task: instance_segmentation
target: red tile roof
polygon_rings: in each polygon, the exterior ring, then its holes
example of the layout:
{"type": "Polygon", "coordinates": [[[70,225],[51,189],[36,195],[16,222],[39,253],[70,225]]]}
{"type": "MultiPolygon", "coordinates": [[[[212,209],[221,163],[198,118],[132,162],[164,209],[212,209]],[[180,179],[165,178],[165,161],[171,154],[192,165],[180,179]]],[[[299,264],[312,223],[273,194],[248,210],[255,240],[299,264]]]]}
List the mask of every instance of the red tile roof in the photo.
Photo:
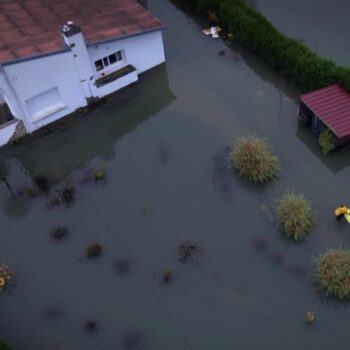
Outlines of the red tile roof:
{"type": "Polygon", "coordinates": [[[61,50],[65,47],[60,30],[67,21],[74,21],[81,29],[88,44],[116,38],[120,36],[135,34],[162,27],[161,22],[134,0],[0,0],[0,63],[26,57],[44,54],[61,50]]]}
{"type": "Polygon", "coordinates": [[[350,135],[350,93],[345,90],[344,88],[337,84],[334,84],[329,86],[300,96],[301,101],[319,117],[340,139],[350,135]]]}

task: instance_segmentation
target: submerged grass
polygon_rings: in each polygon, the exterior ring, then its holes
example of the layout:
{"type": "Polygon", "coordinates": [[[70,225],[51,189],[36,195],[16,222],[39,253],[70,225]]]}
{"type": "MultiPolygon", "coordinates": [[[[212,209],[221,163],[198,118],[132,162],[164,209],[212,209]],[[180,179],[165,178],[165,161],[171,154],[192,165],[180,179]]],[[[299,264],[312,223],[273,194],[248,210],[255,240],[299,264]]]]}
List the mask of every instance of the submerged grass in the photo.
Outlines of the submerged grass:
{"type": "Polygon", "coordinates": [[[249,136],[241,137],[232,145],[232,151],[230,155],[230,160],[233,167],[238,170],[239,174],[243,177],[247,179],[252,183],[257,184],[263,184],[276,177],[279,169],[279,165],[278,158],[272,154],[270,146],[267,140],[250,134],[249,136]]]}
{"type": "Polygon", "coordinates": [[[320,289],[328,296],[334,296],[340,299],[344,299],[350,297],[350,251],[342,249],[330,249],[319,256],[316,260],[316,264],[315,279],[320,289]]]}

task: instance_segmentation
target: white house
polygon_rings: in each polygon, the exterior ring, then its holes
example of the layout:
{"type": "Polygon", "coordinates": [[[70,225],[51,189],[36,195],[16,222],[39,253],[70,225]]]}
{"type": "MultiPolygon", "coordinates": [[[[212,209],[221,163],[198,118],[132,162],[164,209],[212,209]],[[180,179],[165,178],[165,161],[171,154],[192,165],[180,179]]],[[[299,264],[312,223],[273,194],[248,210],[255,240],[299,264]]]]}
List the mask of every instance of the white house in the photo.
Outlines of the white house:
{"type": "Polygon", "coordinates": [[[0,1],[0,146],[57,120],[85,106],[138,80],[139,74],[165,61],[162,37],[162,23],[134,0],[25,0],[0,1]]]}

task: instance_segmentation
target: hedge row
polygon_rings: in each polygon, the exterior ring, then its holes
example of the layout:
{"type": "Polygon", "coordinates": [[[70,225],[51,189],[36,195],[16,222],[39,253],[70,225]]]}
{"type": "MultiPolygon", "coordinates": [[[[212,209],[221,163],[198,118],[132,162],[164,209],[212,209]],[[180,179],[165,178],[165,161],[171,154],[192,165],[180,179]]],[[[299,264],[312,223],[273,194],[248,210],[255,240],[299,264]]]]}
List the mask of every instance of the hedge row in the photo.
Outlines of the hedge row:
{"type": "Polygon", "coordinates": [[[228,32],[232,32],[239,41],[248,48],[255,51],[266,61],[273,66],[276,71],[282,74],[293,83],[308,91],[323,87],[337,82],[350,92],[350,68],[336,65],[333,61],[319,57],[307,47],[297,40],[287,37],[279,32],[265,17],[256,10],[248,5],[242,0],[176,0],[191,6],[203,14],[215,13],[220,18],[220,23],[228,32]]]}
{"type": "Polygon", "coordinates": [[[2,341],[0,339],[0,350],[12,350],[12,348],[11,348],[6,344],[2,341]]]}

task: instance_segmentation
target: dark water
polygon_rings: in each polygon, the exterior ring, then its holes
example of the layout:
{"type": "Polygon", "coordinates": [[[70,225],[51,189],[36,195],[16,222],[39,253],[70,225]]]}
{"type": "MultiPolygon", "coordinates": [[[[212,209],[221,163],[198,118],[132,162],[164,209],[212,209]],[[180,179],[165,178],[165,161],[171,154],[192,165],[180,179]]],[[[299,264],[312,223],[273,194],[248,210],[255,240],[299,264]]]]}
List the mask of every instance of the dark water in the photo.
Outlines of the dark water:
{"type": "Polygon", "coordinates": [[[350,157],[346,149],[331,157],[321,156],[316,142],[307,130],[297,127],[298,91],[276,76],[252,55],[239,48],[240,60],[223,43],[204,36],[198,24],[178,10],[169,1],[149,0],[147,6],[169,26],[164,33],[167,63],[141,77],[140,82],[117,95],[88,114],[77,118],[63,128],[1,152],[10,162],[9,183],[16,189],[31,185],[31,177],[40,173],[48,174],[56,190],[67,184],[76,187],[76,201],[71,205],[62,204],[48,210],[49,196],[43,195],[32,200],[12,199],[5,185],[0,185],[1,212],[0,260],[9,264],[17,275],[17,286],[11,295],[0,295],[0,336],[19,350],[64,349],[209,349],[348,349],[349,305],[321,299],[312,283],[313,257],[328,247],[350,246],[350,227],[334,223],[333,209],[340,202],[347,202],[350,157]],[[248,133],[256,133],[269,139],[281,163],[281,179],[261,189],[251,189],[227,170],[227,148],[235,137],[248,133]],[[278,198],[288,190],[304,193],[311,202],[317,216],[316,228],[304,244],[292,244],[282,238],[276,227],[273,209],[278,198]],[[180,241],[194,239],[201,249],[196,264],[182,264],[178,262],[177,249],[180,241]],[[105,168],[106,181],[81,183],[87,170],[105,168]],[[103,248],[102,256],[92,261],[84,257],[86,245],[97,241],[103,248]],[[64,240],[55,243],[49,233],[58,225],[66,225],[70,232],[64,240]],[[304,317],[309,309],[315,312],[318,321],[312,329],[305,328],[304,317]],[[162,273],[167,267],[175,272],[170,284],[161,284],[162,273]],[[89,320],[97,322],[94,329],[86,332],[85,323],[89,320]],[[217,55],[220,50],[226,51],[224,56],[217,55]]]}

